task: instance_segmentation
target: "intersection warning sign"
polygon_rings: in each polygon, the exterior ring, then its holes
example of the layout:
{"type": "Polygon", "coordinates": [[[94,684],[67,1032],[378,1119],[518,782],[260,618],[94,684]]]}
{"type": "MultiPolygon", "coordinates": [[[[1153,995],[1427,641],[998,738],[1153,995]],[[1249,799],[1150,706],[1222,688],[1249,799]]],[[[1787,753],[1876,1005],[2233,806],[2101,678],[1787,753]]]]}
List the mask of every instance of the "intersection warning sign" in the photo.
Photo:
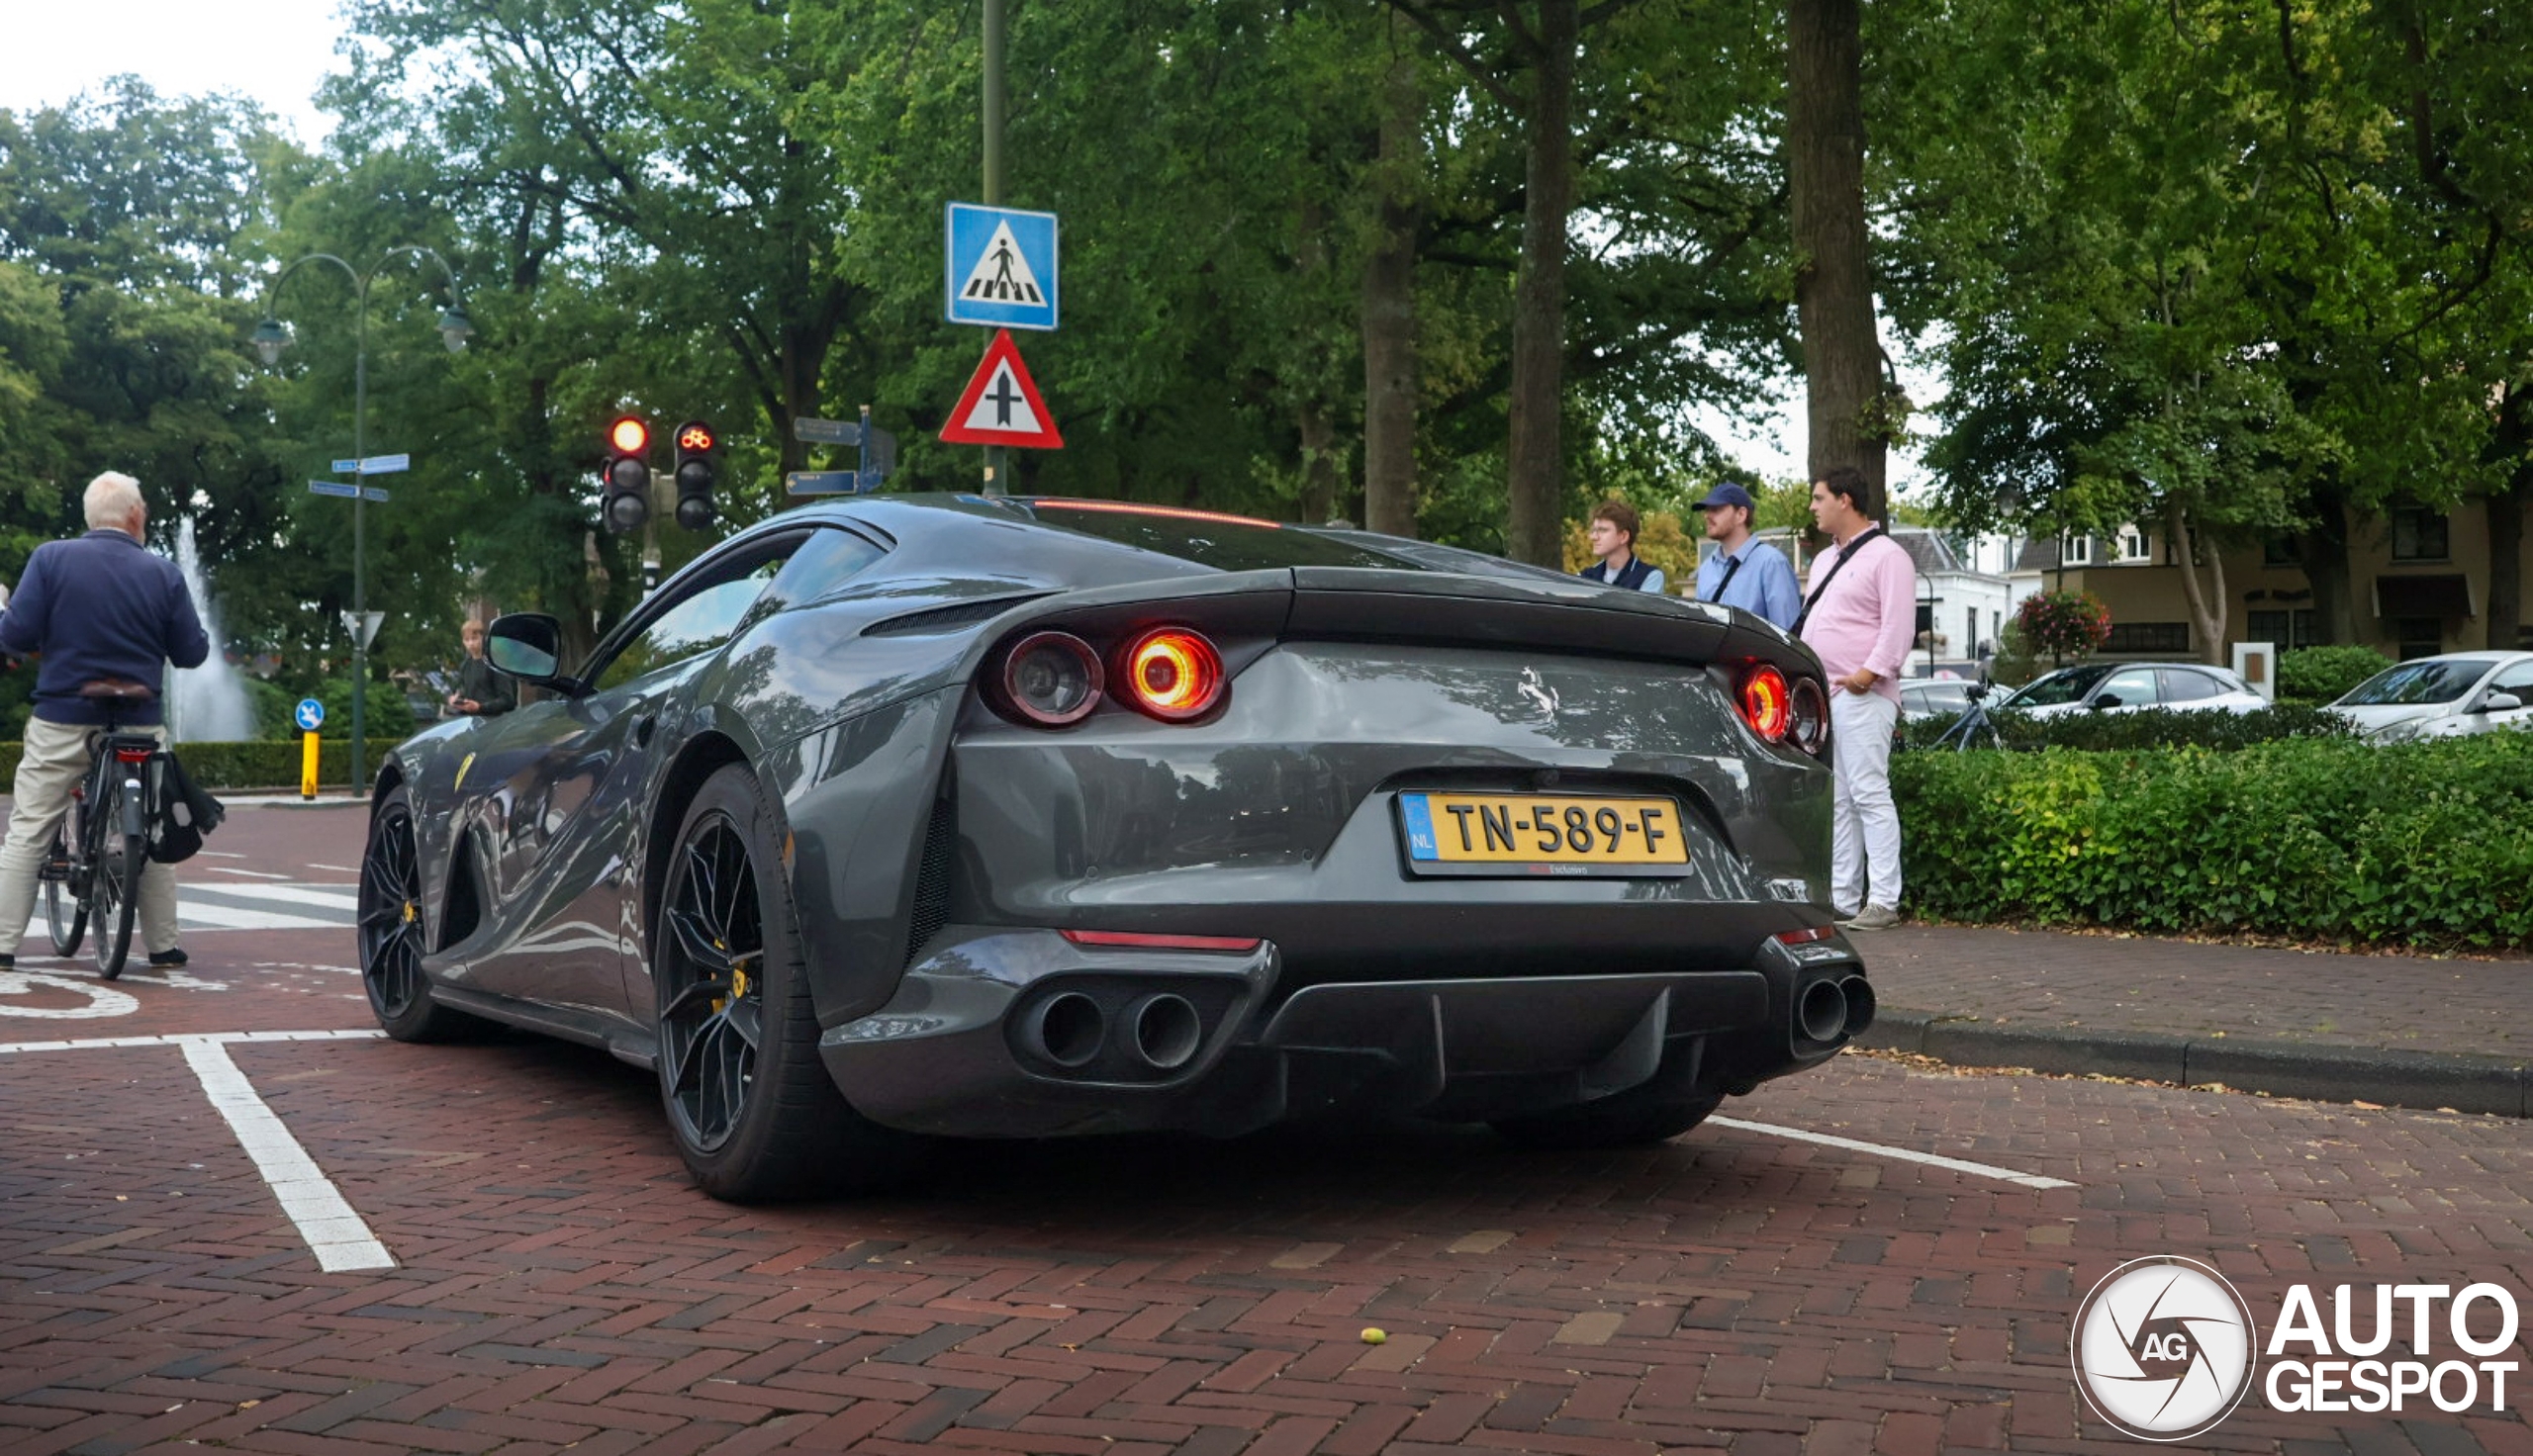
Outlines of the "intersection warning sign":
{"type": "Polygon", "coordinates": [[[946,212],[945,316],[949,322],[1049,330],[1057,328],[1059,296],[1057,220],[1056,215],[953,203],[946,212]]]}
{"type": "Polygon", "coordinates": [[[1059,449],[1064,441],[1008,331],[997,330],[977,370],[939,435],[947,443],[1059,449]]]}

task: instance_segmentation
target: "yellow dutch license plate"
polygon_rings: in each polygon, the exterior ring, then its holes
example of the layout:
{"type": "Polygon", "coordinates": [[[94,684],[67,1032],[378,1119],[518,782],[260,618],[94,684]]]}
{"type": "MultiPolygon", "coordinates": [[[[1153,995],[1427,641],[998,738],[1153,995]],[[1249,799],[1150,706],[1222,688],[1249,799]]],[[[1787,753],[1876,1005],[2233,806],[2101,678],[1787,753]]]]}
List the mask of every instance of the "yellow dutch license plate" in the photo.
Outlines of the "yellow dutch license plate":
{"type": "Polygon", "coordinates": [[[1604,870],[1660,873],[1685,867],[1689,860],[1676,802],[1668,798],[1497,793],[1403,792],[1396,799],[1410,863],[1419,872],[1450,872],[1478,867],[1568,873],[1604,870]]]}

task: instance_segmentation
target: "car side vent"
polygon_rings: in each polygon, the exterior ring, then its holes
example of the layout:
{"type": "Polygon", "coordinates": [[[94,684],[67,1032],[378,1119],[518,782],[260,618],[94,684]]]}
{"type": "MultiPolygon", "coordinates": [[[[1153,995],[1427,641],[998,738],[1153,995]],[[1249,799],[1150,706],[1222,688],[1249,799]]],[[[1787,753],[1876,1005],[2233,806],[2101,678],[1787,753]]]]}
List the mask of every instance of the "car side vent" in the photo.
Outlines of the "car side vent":
{"type": "Polygon", "coordinates": [[[941,930],[947,919],[950,879],[956,840],[956,810],[954,797],[946,794],[936,798],[929,822],[918,872],[906,948],[906,962],[910,965],[923,947],[941,930]]]}
{"type": "Polygon", "coordinates": [[[988,620],[1015,606],[1047,593],[1032,592],[965,602],[923,610],[875,622],[863,630],[863,636],[897,636],[943,632],[988,620]]]}
{"type": "Polygon", "coordinates": [[[437,949],[442,950],[461,943],[475,933],[481,921],[482,893],[474,834],[466,833],[460,836],[458,849],[451,867],[440,923],[437,949]]]}

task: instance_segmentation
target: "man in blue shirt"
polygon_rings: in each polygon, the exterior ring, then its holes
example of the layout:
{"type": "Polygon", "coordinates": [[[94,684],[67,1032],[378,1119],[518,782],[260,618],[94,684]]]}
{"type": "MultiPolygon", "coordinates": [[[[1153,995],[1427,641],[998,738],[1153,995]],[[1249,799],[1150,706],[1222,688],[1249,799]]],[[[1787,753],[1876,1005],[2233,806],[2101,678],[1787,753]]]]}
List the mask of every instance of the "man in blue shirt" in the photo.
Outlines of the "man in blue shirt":
{"type": "MultiPolygon", "coordinates": [[[[119,731],[164,733],[157,699],[109,703],[80,695],[89,682],[118,680],[159,689],[166,666],[193,668],[207,660],[209,643],[177,567],[141,546],[147,514],[136,480],[110,471],[90,484],[83,499],[86,534],[38,546],[0,617],[0,648],[20,656],[42,654],[33,714],[26,726],[5,846],[0,844],[0,967],[12,966],[37,895],[39,869],[89,762],[88,735],[106,722],[110,705],[119,731]]],[[[175,885],[171,866],[152,862],[141,874],[135,909],[150,965],[170,968],[187,962],[178,941],[175,885]]]]}
{"type": "Polygon", "coordinates": [[[1801,608],[1800,593],[1792,567],[1781,551],[1751,535],[1754,500],[1741,486],[1728,482],[1716,486],[1695,507],[1703,512],[1706,534],[1721,548],[1699,564],[1696,583],[1697,599],[1739,607],[1790,630],[1801,608]]]}

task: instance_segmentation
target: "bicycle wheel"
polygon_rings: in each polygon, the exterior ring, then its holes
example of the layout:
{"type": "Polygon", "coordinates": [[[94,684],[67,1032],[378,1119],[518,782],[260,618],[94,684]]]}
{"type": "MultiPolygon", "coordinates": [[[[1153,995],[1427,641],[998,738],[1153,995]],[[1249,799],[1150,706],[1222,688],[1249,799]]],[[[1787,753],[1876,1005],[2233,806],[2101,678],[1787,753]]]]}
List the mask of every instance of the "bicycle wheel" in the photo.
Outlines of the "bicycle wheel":
{"type": "Polygon", "coordinates": [[[57,825],[48,854],[40,871],[48,934],[55,954],[64,956],[76,955],[82,943],[88,921],[88,906],[70,880],[71,868],[67,823],[70,816],[65,814],[63,824],[57,825]]]}
{"type": "Polygon", "coordinates": [[[123,780],[108,775],[95,812],[96,861],[92,872],[90,901],[96,922],[92,951],[101,978],[116,979],[124,968],[136,917],[138,880],[145,863],[142,835],[125,831],[130,817],[129,790],[123,780]]]}

